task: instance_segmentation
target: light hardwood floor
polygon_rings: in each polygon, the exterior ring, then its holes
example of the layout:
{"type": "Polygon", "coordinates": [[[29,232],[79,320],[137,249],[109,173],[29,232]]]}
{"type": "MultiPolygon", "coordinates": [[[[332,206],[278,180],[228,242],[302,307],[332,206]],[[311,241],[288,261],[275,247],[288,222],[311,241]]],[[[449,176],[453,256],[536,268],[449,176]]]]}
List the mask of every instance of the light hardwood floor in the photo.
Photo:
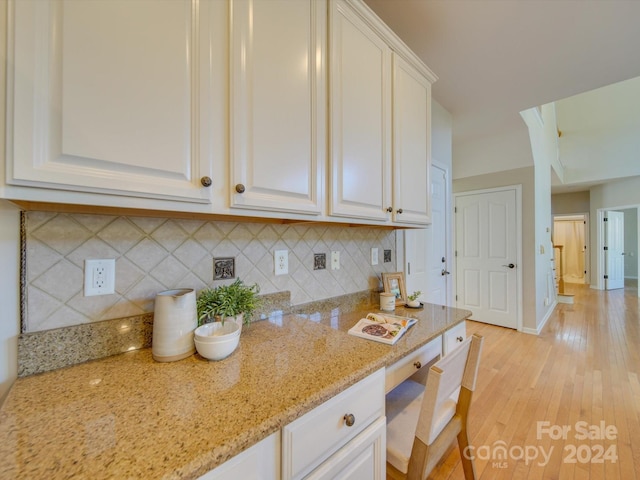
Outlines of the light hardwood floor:
{"type": "MultiPolygon", "coordinates": [[[[590,289],[586,286],[567,285],[567,293],[575,293],[575,303],[558,305],[540,335],[534,336],[499,327],[467,321],[467,334],[478,333],[485,337],[477,388],[471,404],[469,429],[472,443],[477,450],[476,471],[480,479],[640,479],[640,313],[636,283],[620,290],[605,292],[590,289]],[[538,427],[539,422],[547,422],[553,434],[555,429],[566,428],[566,439],[553,439],[549,433],[538,427]],[[591,430],[596,438],[580,440],[584,429],[591,430]],[[488,458],[501,451],[508,450],[504,460],[488,458]],[[601,424],[609,428],[608,437],[600,430],[601,424]],[[543,457],[542,451],[552,452],[547,462],[543,457]],[[517,458],[528,452],[532,459],[517,458]]],[[[464,479],[458,449],[453,445],[441,463],[428,478],[435,479],[464,479]]]]}

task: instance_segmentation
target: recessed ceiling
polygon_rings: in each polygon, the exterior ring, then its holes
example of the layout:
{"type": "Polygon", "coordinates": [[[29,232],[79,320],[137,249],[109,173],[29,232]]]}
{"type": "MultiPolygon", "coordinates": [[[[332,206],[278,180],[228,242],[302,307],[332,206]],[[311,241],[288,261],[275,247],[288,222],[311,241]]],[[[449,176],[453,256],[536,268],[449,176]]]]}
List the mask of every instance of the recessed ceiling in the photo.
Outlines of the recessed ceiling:
{"type": "Polygon", "coordinates": [[[440,77],[433,87],[433,96],[453,117],[454,178],[519,167],[523,161],[532,164],[526,127],[519,114],[522,110],[562,99],[618,82],[640,76],[640,29],[637,22],[640,17],[640,1],[510,0],[457,1],[453,0],[364,0],[423,60],[440,77]]]}

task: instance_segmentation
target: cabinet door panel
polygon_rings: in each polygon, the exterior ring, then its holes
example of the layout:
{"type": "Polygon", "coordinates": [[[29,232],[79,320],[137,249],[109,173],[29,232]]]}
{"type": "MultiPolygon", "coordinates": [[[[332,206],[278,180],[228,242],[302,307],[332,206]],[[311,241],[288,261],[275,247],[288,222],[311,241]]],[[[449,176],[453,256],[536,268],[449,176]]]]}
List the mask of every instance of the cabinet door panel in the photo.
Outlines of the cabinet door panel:
{"type": "Polygon", "coordinates": [[[232,0],[232,76],[231,81],[232,97],[231,206],[243,208],[278,210],[317,214],[321,212],[321,199],[325,151],[325,111],[324,50],[326,3],[307,0],[232,0]],[[234,187],[238,184],[244,185],[244,193],[238,193],[234,187]]]}
{"type": "Polygon", "coordinates": [[[393,126],[394,136],[394,156],[393,160],[394,176],[393,202],[394,208],[394,221],[403,223],[426,224],[430,222],[430,102],[430,84],[424,76],[400,57],[394,54],[393,126]]]}
{"type": "Polygon", "coordinates": [[[9,50],[13,60],[9,83],[13,131],[9,133],[8,183],[82,191],[112,193],[203,202],[209,202],[209,192],[200,185],[200,176],[210,175],[208,154],[199,145],[200,106],[205,116],[204,98],[199,95],[200,73],[206,74],[208,68],[200,63],[199,53],[205,53],[209,32],[200,18],[206,14],[206,5],[199,7],[187,0],[167,2],[94,0],[90,1],[64,0],[60,1],[16,2],[11,4],[14,14],[9,50]]]}
{"type": "Polygon", "coordinates": [[[330,32],[331,42],[331,99],[330,103],[331,137],[331,214],[335,215],[386,221],[389,217],[386,208],[390,206],[391,174],[390,164],[391,130],[391,86],[390,81],[391,51],[383,39],[341,1],[331,2],[330,32]]]}
{"type": "Polygon", "coordinates": [[[326,479],[337,480],[383,480],[386,476],[386,417],[381,417],[371,425],[357,437],[335,454],[308,476],[305,480],[322,480],[326,479]]]}

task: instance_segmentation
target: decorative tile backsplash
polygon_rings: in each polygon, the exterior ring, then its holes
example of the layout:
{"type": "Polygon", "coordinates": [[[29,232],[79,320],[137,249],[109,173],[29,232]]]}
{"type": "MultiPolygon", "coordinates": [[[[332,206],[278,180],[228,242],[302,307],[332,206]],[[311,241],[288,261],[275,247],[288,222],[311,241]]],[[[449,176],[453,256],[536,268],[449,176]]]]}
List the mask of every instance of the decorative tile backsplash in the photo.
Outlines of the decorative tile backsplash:
{"type": "Polygon", "coordinates": [[[30,332],[144,314],[153,311],[155,295],[160,291],[176,288],[201,288],[227,283],[234,280],[214,280],[214,258],[234,258],[235,276],[249,284],[258,283],[262,293],[290,291],[292,306],[365,290],[381,288],[381,272],[396,270],[396,261],[370,266],[370,249],[374,247],[396,251],[394,231],[371,228],[317,225],[290,225],[222,222],[160,218],[26,212],[26,302],[24,332],[30,332]],[[84,259],[100,259],[114,258],[116,262],[115,294],[84,297],[84,259]],[[314,269],[314,254],[323,253],[330,257],[331,251],[340,251],[340,270],[314,269]],[[274,276],[273,254],[274,250],[289,250],[289,275],[274,276]]]}

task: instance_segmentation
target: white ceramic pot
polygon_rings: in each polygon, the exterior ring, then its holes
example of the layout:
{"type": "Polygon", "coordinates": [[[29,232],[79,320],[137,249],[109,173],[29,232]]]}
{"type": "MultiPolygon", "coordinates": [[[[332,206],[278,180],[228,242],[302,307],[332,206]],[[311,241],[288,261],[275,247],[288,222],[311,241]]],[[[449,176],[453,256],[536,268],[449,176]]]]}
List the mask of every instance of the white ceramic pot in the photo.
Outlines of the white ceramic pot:
{"type": "Polygon", "coordinates": [[[177,289],[158,293],[155,299],[154,318],[152,340],[152,356],[156,361],[165,362],[177,361],[192,355],[195,351],[193,339],[193,335],[197,325],[196,295],[194,289],[177,289]]]}

